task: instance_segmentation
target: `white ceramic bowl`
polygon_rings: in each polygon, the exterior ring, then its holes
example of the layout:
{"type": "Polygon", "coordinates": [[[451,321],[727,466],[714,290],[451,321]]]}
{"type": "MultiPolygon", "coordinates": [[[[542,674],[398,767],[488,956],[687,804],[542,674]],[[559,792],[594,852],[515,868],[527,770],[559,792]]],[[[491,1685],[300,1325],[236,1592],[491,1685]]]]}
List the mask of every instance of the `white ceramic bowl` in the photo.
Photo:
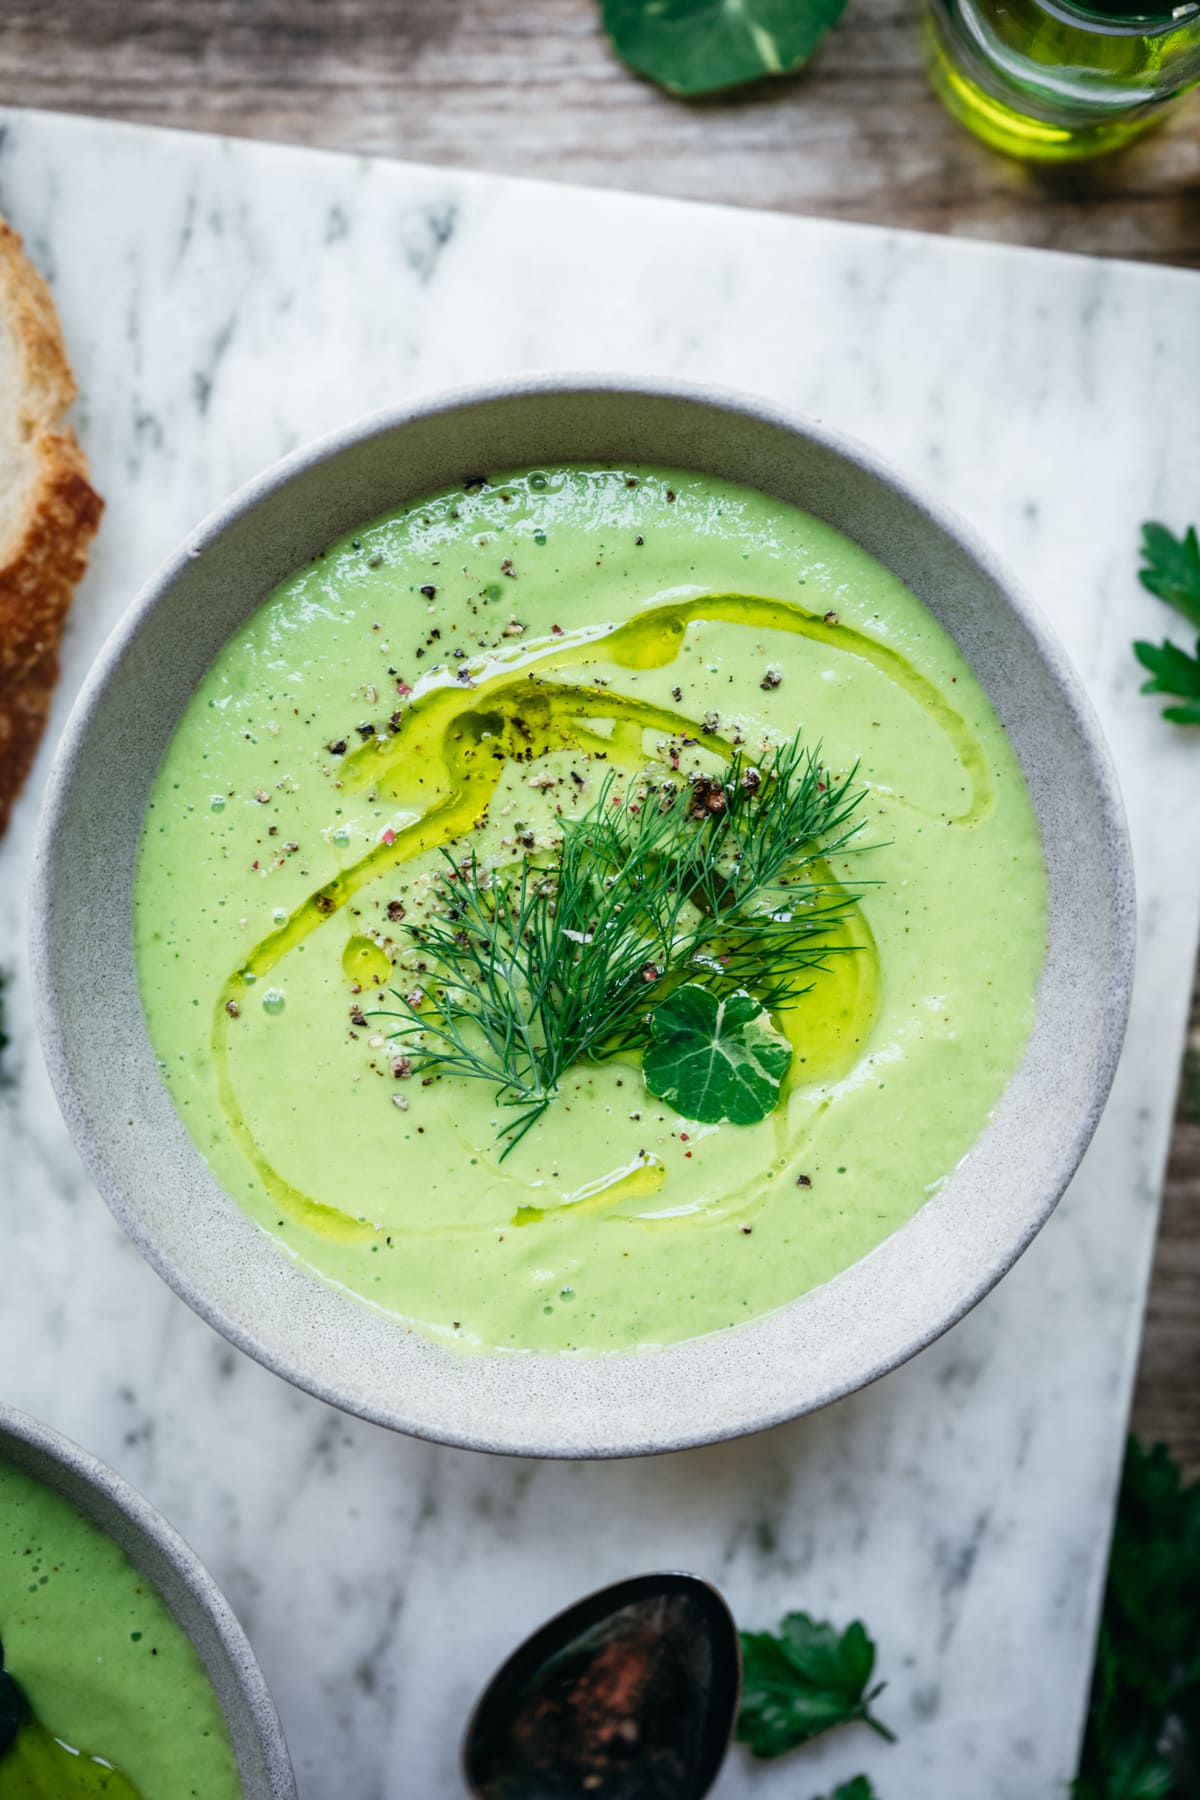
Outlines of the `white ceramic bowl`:
{"type": "Polygon", "coordinates": [[[339,1406],[399,1429],[469,1447],[544,1455],[622,1455],[677,1448],[754,1430],[824,1405],[893,1368],[955,1322],[1010,1266],[1051,1212],[1092,1134],[1111,1083],[1128,1010],[1135,910],[1128,842],[1111,766],[1091,710],[1057,640],[987,551],[955,520],[915,494],[868,451],[756,400],[643,381],[546,375],[415,404],[356,423],[266,471],[199,527],[135,601],[105,647],[71,715],[51,776],[37,852],[32,913],[34,968],[49,1066],[71,1133],[114,1212],[167,1282],[230,1340],[291,1380],[339,1406]],[[1050,878],[1049,945],[1028,1052],[973,1151],[913,1220],[847,1272],[765,1319],[656,1352],[602,1357],[486,1356],[449,1352],[313,1278],[286,1258],[222,1191],[184,1129],[157,1071],[139,1003],[131,933],[131,884],[140,824],[156,768],[192,691],[222,645],[281,580],[353,526],[478,470],[571,461],[646,463],[702,470],[799,504],[843,531],[904,580],[958,642],[991,698],[1020,759],[1039,820],[1050,878]]]}
{"type": "Polygon", "coordinates": [[[270,1694],[241,1627],[215,1583],[172,1527],[122,1478],[71,1441],[19,1411],[0,1404],[0,1461],[17,1466],[68,1500],[118,1546],[157,1591],[198,1654],[222,1708],[235,1751],[244,1800],[295,1800],[296,1788],[284,1739],[270,1694]]]}

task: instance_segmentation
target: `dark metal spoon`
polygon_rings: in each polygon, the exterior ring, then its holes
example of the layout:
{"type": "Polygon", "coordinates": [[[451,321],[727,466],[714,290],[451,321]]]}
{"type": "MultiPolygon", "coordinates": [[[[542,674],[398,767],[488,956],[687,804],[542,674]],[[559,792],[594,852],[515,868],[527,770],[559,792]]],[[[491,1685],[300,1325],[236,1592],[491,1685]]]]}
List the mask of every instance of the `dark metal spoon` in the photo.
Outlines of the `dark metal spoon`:
{"type": "Polygon", "coordinates": [[[726,1754],[737,1711],[741,1679],[740,1649],[735,1624],[720,1594],[709,1584],[685,1573],[639,1576],[599,1591],[564,1611],[527,1639],[496,1673],[477,1705],[465,1733],[463,1756],[467,1783],[478,1800],[698,1800],[709,1792],[726,1754]]]}

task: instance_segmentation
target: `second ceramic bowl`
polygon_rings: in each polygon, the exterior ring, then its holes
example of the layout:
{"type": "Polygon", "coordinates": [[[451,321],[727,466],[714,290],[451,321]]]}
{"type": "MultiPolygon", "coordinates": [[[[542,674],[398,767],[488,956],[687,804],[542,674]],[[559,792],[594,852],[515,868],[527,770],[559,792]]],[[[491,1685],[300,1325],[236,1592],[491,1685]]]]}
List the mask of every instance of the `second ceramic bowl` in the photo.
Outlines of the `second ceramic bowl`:
{"type": "Polygon", "coordinates": [[[14,1465],[67,1500],[117,1546],[158,1593],[197,1653],[224,1713],[235,1753],[244,1800],[295,1800],[296,1789],[288,1754],[272,1700],[246,1637],[215,1583],[172,1527],[122,1478],[77,1445],[22,1412],[0,1405],[0,1461],[14,1465]]]}
{"type": "Polygon", "coordinates": [[[369,419],[292,456],[249,485],[195,532],[132,606],[100,657],[69,721],[49,785],[37,857],[32,915],[34,963],[51,1073],[72,1134],[113,1211],[170,1284],[229,1339],[299,1385],[373,1421],[459,1445],[540,1455],[623,1455],[676,1448],[744,1433],[811,1410],[861,1386],[912,1355],[964,1314],[1011,1265],[1054,1207],[1090,1138],[1109,1089],[1124,1028],[1132,969],[1133,899],[1128,842],[1110,764],[1090,709],[1056,639],[973,537],[860,448],[758,401],[645,382],[548,376],[431,401],[369,419]],[[226,1195],[185,1131],[157,1071],[138,996],[131,928],[132,867],[151,781],[184,707],[220,647],[283,578],[352,527],[459,479],[469,469],[618,461],[701,470],[797,504],[849,535],[909,586],[957,641],[989,695],[1022,764],[1040,826],[1050,879],[1049,941],[1031,1040],[1021,1065],[974,1149],[910,1222],[857,1265],[772,1315],[726,1332],[650,1353],[598,1357],[459,1354],[437,1346],[315,1279],[285,1257],[226,1195]]]}

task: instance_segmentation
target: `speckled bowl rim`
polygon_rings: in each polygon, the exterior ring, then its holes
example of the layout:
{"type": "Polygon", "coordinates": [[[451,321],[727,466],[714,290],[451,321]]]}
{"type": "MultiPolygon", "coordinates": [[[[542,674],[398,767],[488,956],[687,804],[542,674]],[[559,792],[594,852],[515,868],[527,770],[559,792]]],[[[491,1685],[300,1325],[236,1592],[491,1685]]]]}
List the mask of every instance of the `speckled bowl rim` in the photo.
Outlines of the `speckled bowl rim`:
{"type": "Polygon", "coordinates": [[[16,1465],[68,1500],[105,1535],[115,1540],[144,1578],[150,1582],[199,1656],[223,1710],[235,1749],[245,1800],[296,1800],[297,1791],[288,1752],[275,1706],[245,1633],[215,1582],[177,1531],[123,1477],[64,1435],[19,1409],[0,1402],[0,1461],[16,1465]],[[203,1635],[181,1613],[180,1592],[206,1626],[203,1635]]]}
{"type": "MultiPolygon", "coordinates": [[[[49,1072],[73,1140],[115,1216],[169,1285],[229,1341],[305,1391],[369,1421],[455,1447],[547,1458],[598,1458],[661,1453],[750,1434],[823,1407],[887,1374],[933,1342],[976,1305],[1016,1261],[1054,1210],[1093,1135],[1115,1074],[1130,1005],[1135,953],[1135,896],[1129,837],[1115,773],[1095,714],[1058,638],[986,545],[950,509],[923,496],[864,444],[755,396],[673,380],[564,370],[450,389],[358,419],[296,450],[253,478],[199,525],[135,598],[105,643],[74,705],[51,769],[35,850],[30,929],[33,979],[44,1001],[38,1018],[49,1072]],[[72,931],[55,907],[63,871],[60,833],[106,692],[185,572],[239,522],[279,501],[291,484],[380,438],[453,415],[562,401],[681,406],[792,437],[868,479],[883,506],[900,506],[919,532],[963,559],[1009,621],[1006,629],[1029,642],[1090,783],[1096,869],[1105,882],[1107,943],[1076,984],[1099,990],[1091,1044],[1074,1115],[1002,1241],[964,1257],[955,1232],[943,1229],[941,1202],[985,1143],[1006,1131],[1014,1157],[1024,1152],[1009,1115],[1039,1035],[1050,957],[1039,990],[1034,1039],[974,1149],[912,1219],[842,1274],[765,1317],[663,1349],[606,1356],[505,1356],[450,1352],[393,1322],[370,1342],[398,1357],[399,1382],[390,1389],[360,1353],[345,1370],[311,1353],[335,1305],[344,1309],[332,1336],[369,1340],[366,1320],[384,1317],[298,1270],[227,1196],[222,1223],[256,1265],[250,1286],[288,1282],[314,1316],[281,1341],[268,1342],[252,1299],[230,1305],[196,1283],[186,1257],[169,1253],[143,1212],[136,1182],[103,1142],[103,1108],[92,1109],[75,1065],[56,966],[72,931]],[[807,1346],[833,1362],[815,1376],[801,1361],[807,1346]],[[796,1325],[830,1310],[837,1334],[796,1325]],[[909,1279],[897,1304],[894,1262],[909,1279]],[[249,1250],[242,1224],[258,1236],[262,1250],[249,1250]],[[867,1350],[855,1341],[856,1331],[876,1342],[867,1350]],[[620,1368],[615,1389],[603,1371],[620,1368]]],[[[665,455],[659,461],[704,471],[704,465],[665,455]]],[[[1039,1071],[1048,1085],[1057,1071],[1045,1061],[1039,1071]]],[[[397,494],[396,504],[421,497],[416,489],[397,494]]],[[[258,588],[245,616],[271,591],[258,588]]],[[[369,504],[345,529],[374,515],[369,504]]],[[[974,1217],[967,1235],[987,1232],[974,1217]]]]}

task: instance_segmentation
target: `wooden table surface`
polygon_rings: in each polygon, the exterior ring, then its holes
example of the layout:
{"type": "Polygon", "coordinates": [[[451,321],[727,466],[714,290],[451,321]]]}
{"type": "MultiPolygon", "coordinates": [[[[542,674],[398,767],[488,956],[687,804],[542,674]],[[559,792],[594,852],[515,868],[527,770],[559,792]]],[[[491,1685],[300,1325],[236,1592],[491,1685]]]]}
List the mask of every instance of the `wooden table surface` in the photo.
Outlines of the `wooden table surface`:
{"type": "MultiPolygon", "coordinates": [[[[3,0],[0,10],[0,102],[481,168],[1200,268],[1200,95],[1191,96],[1168,125],[1120,157],[1074,170],[1039,172],[996,157],[960,130],[925,87],[914,23],[916,0],[859,0],[803,76],[728,98],[684,105],[638,80],[613,58],[600,32],[593,0],[3,0]]],[[[1140,1433],[1170,1442],[1190,1472],[1200,1473],[1200,994],[1191,1031],[1196,1067],[1182,1085],[1134,1415],[1140,1433]]]]}

